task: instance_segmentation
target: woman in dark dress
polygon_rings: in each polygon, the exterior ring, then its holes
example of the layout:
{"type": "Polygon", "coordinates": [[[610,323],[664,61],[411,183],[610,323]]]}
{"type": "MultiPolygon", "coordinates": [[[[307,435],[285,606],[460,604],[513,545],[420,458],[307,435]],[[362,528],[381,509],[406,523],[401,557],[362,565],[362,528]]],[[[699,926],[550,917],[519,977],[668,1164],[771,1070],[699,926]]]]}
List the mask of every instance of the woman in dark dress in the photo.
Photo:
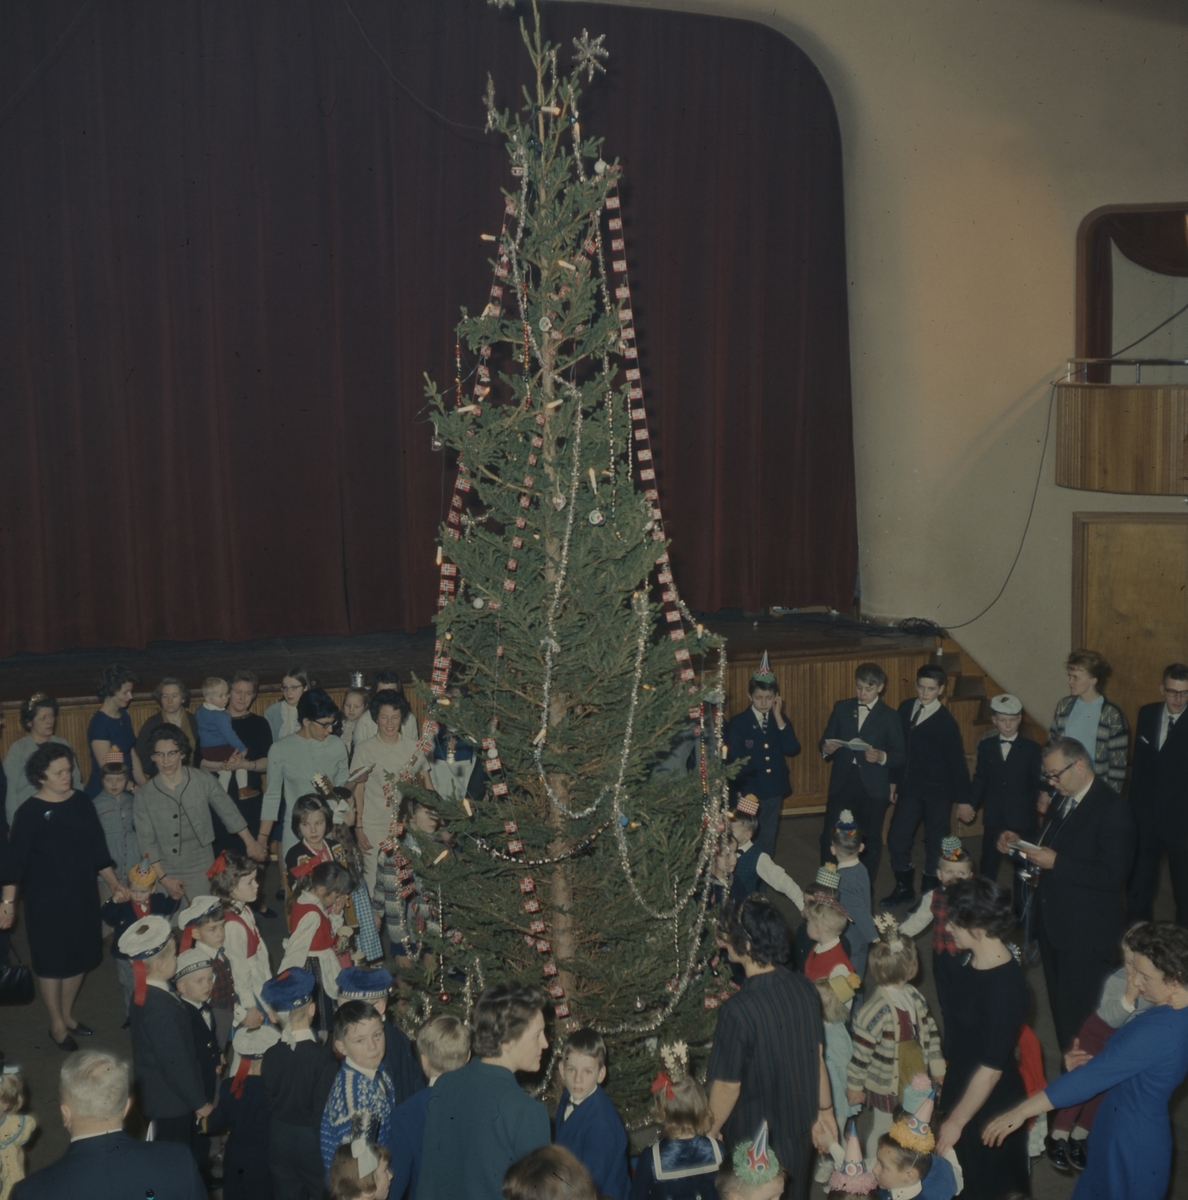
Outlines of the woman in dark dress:
{"type": "Polygon", "coordinates": [[[140,759],[135,750],[136,739],[127,709],[132,697],[132,685],[136,679],[135,675],[122,666],[114,664],[105,668],[96,683],[96,694],[101,703],[88,725],[87,738],[91,753],[91,773],[85,789],[87,796],[93,799],[102,789],[101,769],[113,750],[117,751],[138,785],[146,781],[140,759]]]}
{"type": "Polygon", "coordinates": [[[85,973],[99,964],[102,954],[100,907],[96,876],[102,875],[117,903],[130,898],[124,883],[117,878],[93,802],[73,787],[74,756],[71,749],[50,741],[35,751],[26,764],[28,778],[38,790],[18,809],[0,868],[0,929],[13,926],[17,890],[23,895],[32,969],[50,1017],[50,1037],[62,1050],[77,1050],[72,1034],[90,1035],[93,1031],[73,1018],[72,1009],[85,973]]]}
{"type": "Polygon", "coordinates": [[[839,1137],[823,1055],[824,1033],[817,989],[803,976],[784,967],[790,953],[790,935],[784,919],[765,896],[752,894],[735,908],[724,930],[728,958],[741,966],[747,979],[741,991],[726,1001],[719,1016],[707,1072],[715,1124],[709,1136],[724,1140],[729,1147],[753,1137],[763,1119],[769,1123],[771,1145],[788,1176],[787,1196],[804,1196],[811,1157],[810,1140],[823,1154],[839,1137]]]}
{"type": "Polygon", "coordinates": [[[1016,924],[1010,894],[986,878],[962,880],[948,889],[948,923],[959,950],[970,952],[954,974],[952,1004],[945,1014],[950,1054],[939,1105],[943,1119],[937,1139],[936,1154],[954,1147],[964,1175],[963,1200],[995,1200],[1012,1190],[1029,1194],[1027,1131],[1022,1127],[997,1146],[985,1146],[981,1134],[988,1123],[1027,1097],[1015,1055],[1020,1030],[1027,1016],[1029,997],[1022,971],[1004,940],[1016,924]]]}

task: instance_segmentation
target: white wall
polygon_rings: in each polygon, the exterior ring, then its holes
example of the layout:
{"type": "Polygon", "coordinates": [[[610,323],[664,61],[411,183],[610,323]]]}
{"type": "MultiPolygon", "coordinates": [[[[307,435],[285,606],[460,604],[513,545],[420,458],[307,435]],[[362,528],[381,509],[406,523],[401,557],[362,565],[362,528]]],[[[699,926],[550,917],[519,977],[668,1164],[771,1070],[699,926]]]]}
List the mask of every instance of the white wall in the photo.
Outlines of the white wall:
{"type": "MultiPolygon", "coordinates": [[[[1103,204],[1188,200],[1188,6],[1097,0],[664,0],[655,6],[756,19],[789,37],[812,57],[832,90],[840,121],[845,167],[853,385],[863,608],[868,615],[929,617],[951,628],[976,616],[998,592],[1018,548],[1039,464],[1052,381],[1074,350],[1075,234],[1083,215],[1103,204]]],[[[991,612],[953,635],[1002,685],[1020,694],[1031,713],[1045,722],[1065,685],[1060,667],[1071,638],[1071,513],[1078,510],[1183,511],[1182,499],[1114,496],[1055,488],[1050,441],[1030,533],[1007,591],[991,612]]],[[[1168,659],[1188,657],[1182,646],[1169,648],[1168,659]]]]}

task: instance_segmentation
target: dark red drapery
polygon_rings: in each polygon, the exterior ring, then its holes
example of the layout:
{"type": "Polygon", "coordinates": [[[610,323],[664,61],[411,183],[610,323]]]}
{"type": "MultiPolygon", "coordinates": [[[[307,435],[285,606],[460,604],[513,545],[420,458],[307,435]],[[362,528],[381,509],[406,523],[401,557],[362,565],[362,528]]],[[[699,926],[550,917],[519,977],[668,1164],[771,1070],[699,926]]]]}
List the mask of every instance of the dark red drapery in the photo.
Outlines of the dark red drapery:
{"type": "MultiPolygon", "coordinates": [[[[0,79],[18,101],[0,116],[0,477],[2,485],[0,652],[182,640],[364,632],[426,624],[432,614],[443,467],[423,418],[423,371],[448,384],[459,305],[481,305],[491,276],[480,232],[497,230],[508,175],[504,148],[482,132],[481,94],[490,69],[502,103],[517,104],[526,66],[515,17],[478,0],[350,0],[171,0],[32,0],[4,7],[0,79]],[[394,83],[376,51],[417,98],[464,129],[435,117],[394,83]]],[[[681,589],[696,608],[850,602],[857,565],[840,142],[830,95],[808,57],[774,31],[745,21],[569,3],[545,6],[548,31],[567,61],[573,35],[605,33],[612,59],[583,102],[583,127],[625,163],[624,222],[661,493],[681,589]]]]}
{"type": "MultiPolygon", "coordinates": [[[[1188,204],[1139,206],[1132,209],[1109,208],[1090,214],[1083,223],[1078,237],[1079,247],[1080,299],[1078,357],[1107,358],[1113,354],[1113,306],[1112,243],[1126,257],[1148,271],[1175,276],[1188,276],[1188,204]]],[[[1092,368],[1088,377],[1091,381],[1109,381],[1109,367],[1092,368]]]]}

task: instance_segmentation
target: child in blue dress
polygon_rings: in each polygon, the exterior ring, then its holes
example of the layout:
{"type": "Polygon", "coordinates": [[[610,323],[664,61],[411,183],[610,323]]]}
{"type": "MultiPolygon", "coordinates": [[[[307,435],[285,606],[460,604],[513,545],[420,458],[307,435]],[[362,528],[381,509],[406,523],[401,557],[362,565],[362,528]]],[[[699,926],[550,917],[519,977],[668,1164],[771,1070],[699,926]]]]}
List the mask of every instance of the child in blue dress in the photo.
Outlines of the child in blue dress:
{"type": "Polygon", "coordinates": [[[718,1200],[714,1180],[723,1160],[722,1144],[707,1135],[714,1122],[704,1088],[689,1075],[686,1043],[661,1046],[660,1053],[664,1066],[653,1083],[653,1117],[662,1127],[662,1139],[640,1154],[629,1200],[684,1200],[697,1196],[705,1200],[718,1200]]]}

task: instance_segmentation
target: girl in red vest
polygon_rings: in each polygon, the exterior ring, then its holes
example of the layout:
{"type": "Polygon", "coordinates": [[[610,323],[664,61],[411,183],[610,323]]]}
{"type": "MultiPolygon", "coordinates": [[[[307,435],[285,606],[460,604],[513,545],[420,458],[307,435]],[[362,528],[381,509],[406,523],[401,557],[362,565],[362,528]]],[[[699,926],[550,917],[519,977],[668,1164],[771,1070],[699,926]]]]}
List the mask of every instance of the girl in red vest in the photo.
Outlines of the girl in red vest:
{"type": "Polygon", "coordinates": [[[299,967],[312,973],[317,983],[315,991],[316,1011],[320,1029],[326,1036],[333,1027],[338,990],[336,981],[341,965],[336,953],[344,903],[356,886],[351,872],[337,862],[330,861],[299,865],[293,872],[297,877],[289,918],[290,935],[285,944],[285,952],[279,971],[299,967]]]}
{"type": "Polygon", "coordinates": [[[223,901],[225,922],[225,952],[231,967],[235,990],[234,1026],[257,1027],[272,1016],[260,996],[260,990],[272,975],[267,949],[259,933],[252,908],[259,891],[257,864],[243,855],[226,851],[221,853],[207,872],[213,894],[223,901]]]}

